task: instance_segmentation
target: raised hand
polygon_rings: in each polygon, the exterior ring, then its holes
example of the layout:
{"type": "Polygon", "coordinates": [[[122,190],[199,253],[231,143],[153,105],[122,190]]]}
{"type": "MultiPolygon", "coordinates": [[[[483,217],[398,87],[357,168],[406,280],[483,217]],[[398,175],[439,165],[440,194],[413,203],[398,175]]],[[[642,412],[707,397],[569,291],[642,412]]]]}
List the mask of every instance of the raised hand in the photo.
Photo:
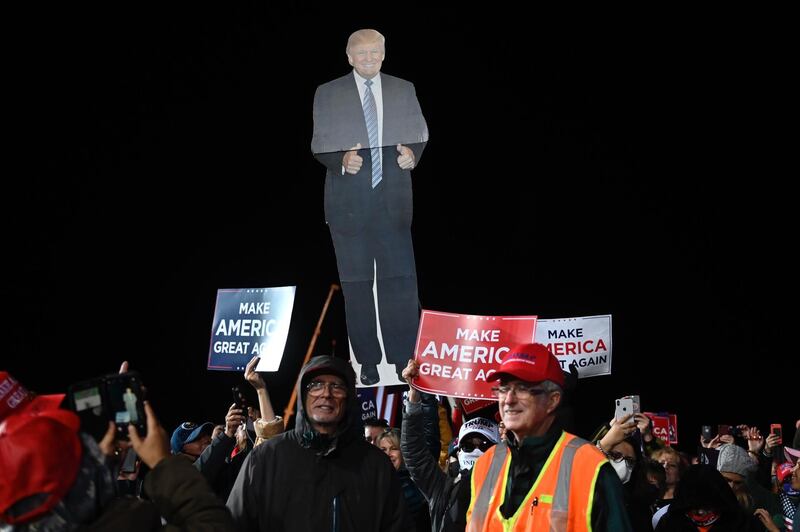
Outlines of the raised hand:
{"type": "Polygon", "coordinates": [[[225,418],[225,434],[230,437],[234,437],[239,426],[246,421],[241,409],[237,407],[236,402],[231,404],[225,418]]]}
{"type": "Polygon", "coordinates": [[[266,388],[265,382],[259,373],[255,369],[256,366],[261,357],[255,355],[248,363],[245,370],[244,374],[245,380],[253,386],[257,391],[266,388]]]}
{"type": "Polygon", "coordinates": [[[652,422],[649,417],[644,414],[640,413],[636,413],[633,417],[640,434],[642,435],[643,441],[648,442],[652,441],[653,437],[652,430],[652,422]]]}
{"type": "Polygon", "coordinates": [[[140,437],[135,426],[131,424],[128,428],[129,437],[133,447],[137,454],[148,467],[152,469],[162,460],[170,455],[169,442],[169,438],[166,432],[158,421],[152,408],[149,401],[144,401],[144,408],[147,419],[147,436],[143,439],[140,437]]]}
{"type": "Polygon", "coordinates": [[[776,434],[772,433],[767,436],[764,448],[764,452],[769,456],[773,455],[772,454],[772,450],[780,445],[781,440],[781,436],[776,434]]]}
{"type": "Polygon", "coordinates": [[[609,423],[610,428],[600,441],[601,448],[607,452],[634,432],[637,425],[633,418],[633,414],[628,414],[619,419],[614,418],[609,423]]]}
{"type": "Polygon", "coordinates": [[[411,385],[411,381],[419,375],[419,363],[413,359],[409,359],[406,368],[403,369],[402,374],[403,379],[409,384],[409,389],[408,400],[413,403],[418,403],[421,399],[419,391],[411,385]]]}
{"type": "Polygon", "coordinates": [[[765,443],[762,435],[757,427],[750,427],[747,431],[743,433],[747,440],[748,446],[748,450],[757,454],[763,448],[765,443]]]}

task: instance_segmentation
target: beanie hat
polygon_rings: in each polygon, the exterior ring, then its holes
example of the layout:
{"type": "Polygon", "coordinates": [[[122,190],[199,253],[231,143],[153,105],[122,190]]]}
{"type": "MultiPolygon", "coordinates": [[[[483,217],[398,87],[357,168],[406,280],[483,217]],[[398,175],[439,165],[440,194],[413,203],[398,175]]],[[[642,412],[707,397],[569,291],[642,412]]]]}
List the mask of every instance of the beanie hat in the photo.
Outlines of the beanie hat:
{"type": "Polygon", "coordinates": [[[717,467],[718,471],[738,474],[744,476],[751,470],[755,468],[756,465],[745,450],[737,445],[733,444],[724,444],[719,447],[719,452],[717,460],[717,467]]]}

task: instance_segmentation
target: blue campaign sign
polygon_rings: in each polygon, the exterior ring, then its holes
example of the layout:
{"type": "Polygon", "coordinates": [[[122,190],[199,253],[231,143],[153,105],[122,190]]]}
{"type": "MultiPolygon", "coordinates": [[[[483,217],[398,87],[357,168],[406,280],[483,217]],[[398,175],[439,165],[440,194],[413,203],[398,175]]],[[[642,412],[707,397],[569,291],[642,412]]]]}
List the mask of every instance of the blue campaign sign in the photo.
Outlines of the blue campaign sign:
{"type": "Polygon", "coordinates": [[[252,357],[258,355],[261,359],[257,367],[257,371],[278,371],[289,331],[296,286],[281,287],[234,289],[218,289],[209,349],[208,369],[213,370],[243,371],[252,357]]]}
{"type": "Polygon", "coordinates": [[[357,390],[358,399],[361,405],[361,417],[362,421],[371,417],[377,417],[377,407],[376,388],[361,388],[357,390]]]}

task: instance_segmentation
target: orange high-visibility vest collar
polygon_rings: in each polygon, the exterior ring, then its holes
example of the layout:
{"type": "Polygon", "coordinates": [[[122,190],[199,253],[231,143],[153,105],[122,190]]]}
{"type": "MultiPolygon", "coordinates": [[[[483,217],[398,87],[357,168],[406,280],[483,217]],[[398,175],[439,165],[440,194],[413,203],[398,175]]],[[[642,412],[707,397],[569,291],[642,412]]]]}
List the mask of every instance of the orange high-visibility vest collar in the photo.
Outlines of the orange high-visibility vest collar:
{"type": "Polygon", "coordinates": [[[573,531],[578,532],[591,531],[591,515],[595,485],[602,465],[607,461],[604,456],[594,445],[571,434],[562,431],[561,436],[548,457],[538,477],[515,514],[506,520],[502,515],[500,509],[504,502],[511,458],[507,452],[499,475],[493,486],[486,486],[492,493],[485,513],[474,508],[496,452],[499,445],[488,450],[475,464],[472,471],[472,497],[467,516],[467,531],[474,532],[482,531],[489,532],[523,531],[528,532],[573,531]],[[481,521],[480,515],[486,516],[481,521]]]}

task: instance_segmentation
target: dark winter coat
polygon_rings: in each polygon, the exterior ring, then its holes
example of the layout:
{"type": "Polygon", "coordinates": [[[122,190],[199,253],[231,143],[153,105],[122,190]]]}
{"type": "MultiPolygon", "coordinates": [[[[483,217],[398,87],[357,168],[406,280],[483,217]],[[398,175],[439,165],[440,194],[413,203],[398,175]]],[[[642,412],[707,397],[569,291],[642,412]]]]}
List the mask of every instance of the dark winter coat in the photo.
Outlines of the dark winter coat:
{"type": "Polygon", "coordinates": [[[398,477],[388,458],[378,448],[364,441],[353,370],[346,361],[321,355],[310,360],[303,369],[298,380],[298,408],[294,430],[281,434],[256,447],[243,464],[227,503],[240,531],[362,531],[367,532],[413,530],[405,505],[398,477]],[[348,388],[344,418],[332,438],[314,431],[305,411],[305,387],[313,375],[334,374],[344,379],[348,388]]]}

